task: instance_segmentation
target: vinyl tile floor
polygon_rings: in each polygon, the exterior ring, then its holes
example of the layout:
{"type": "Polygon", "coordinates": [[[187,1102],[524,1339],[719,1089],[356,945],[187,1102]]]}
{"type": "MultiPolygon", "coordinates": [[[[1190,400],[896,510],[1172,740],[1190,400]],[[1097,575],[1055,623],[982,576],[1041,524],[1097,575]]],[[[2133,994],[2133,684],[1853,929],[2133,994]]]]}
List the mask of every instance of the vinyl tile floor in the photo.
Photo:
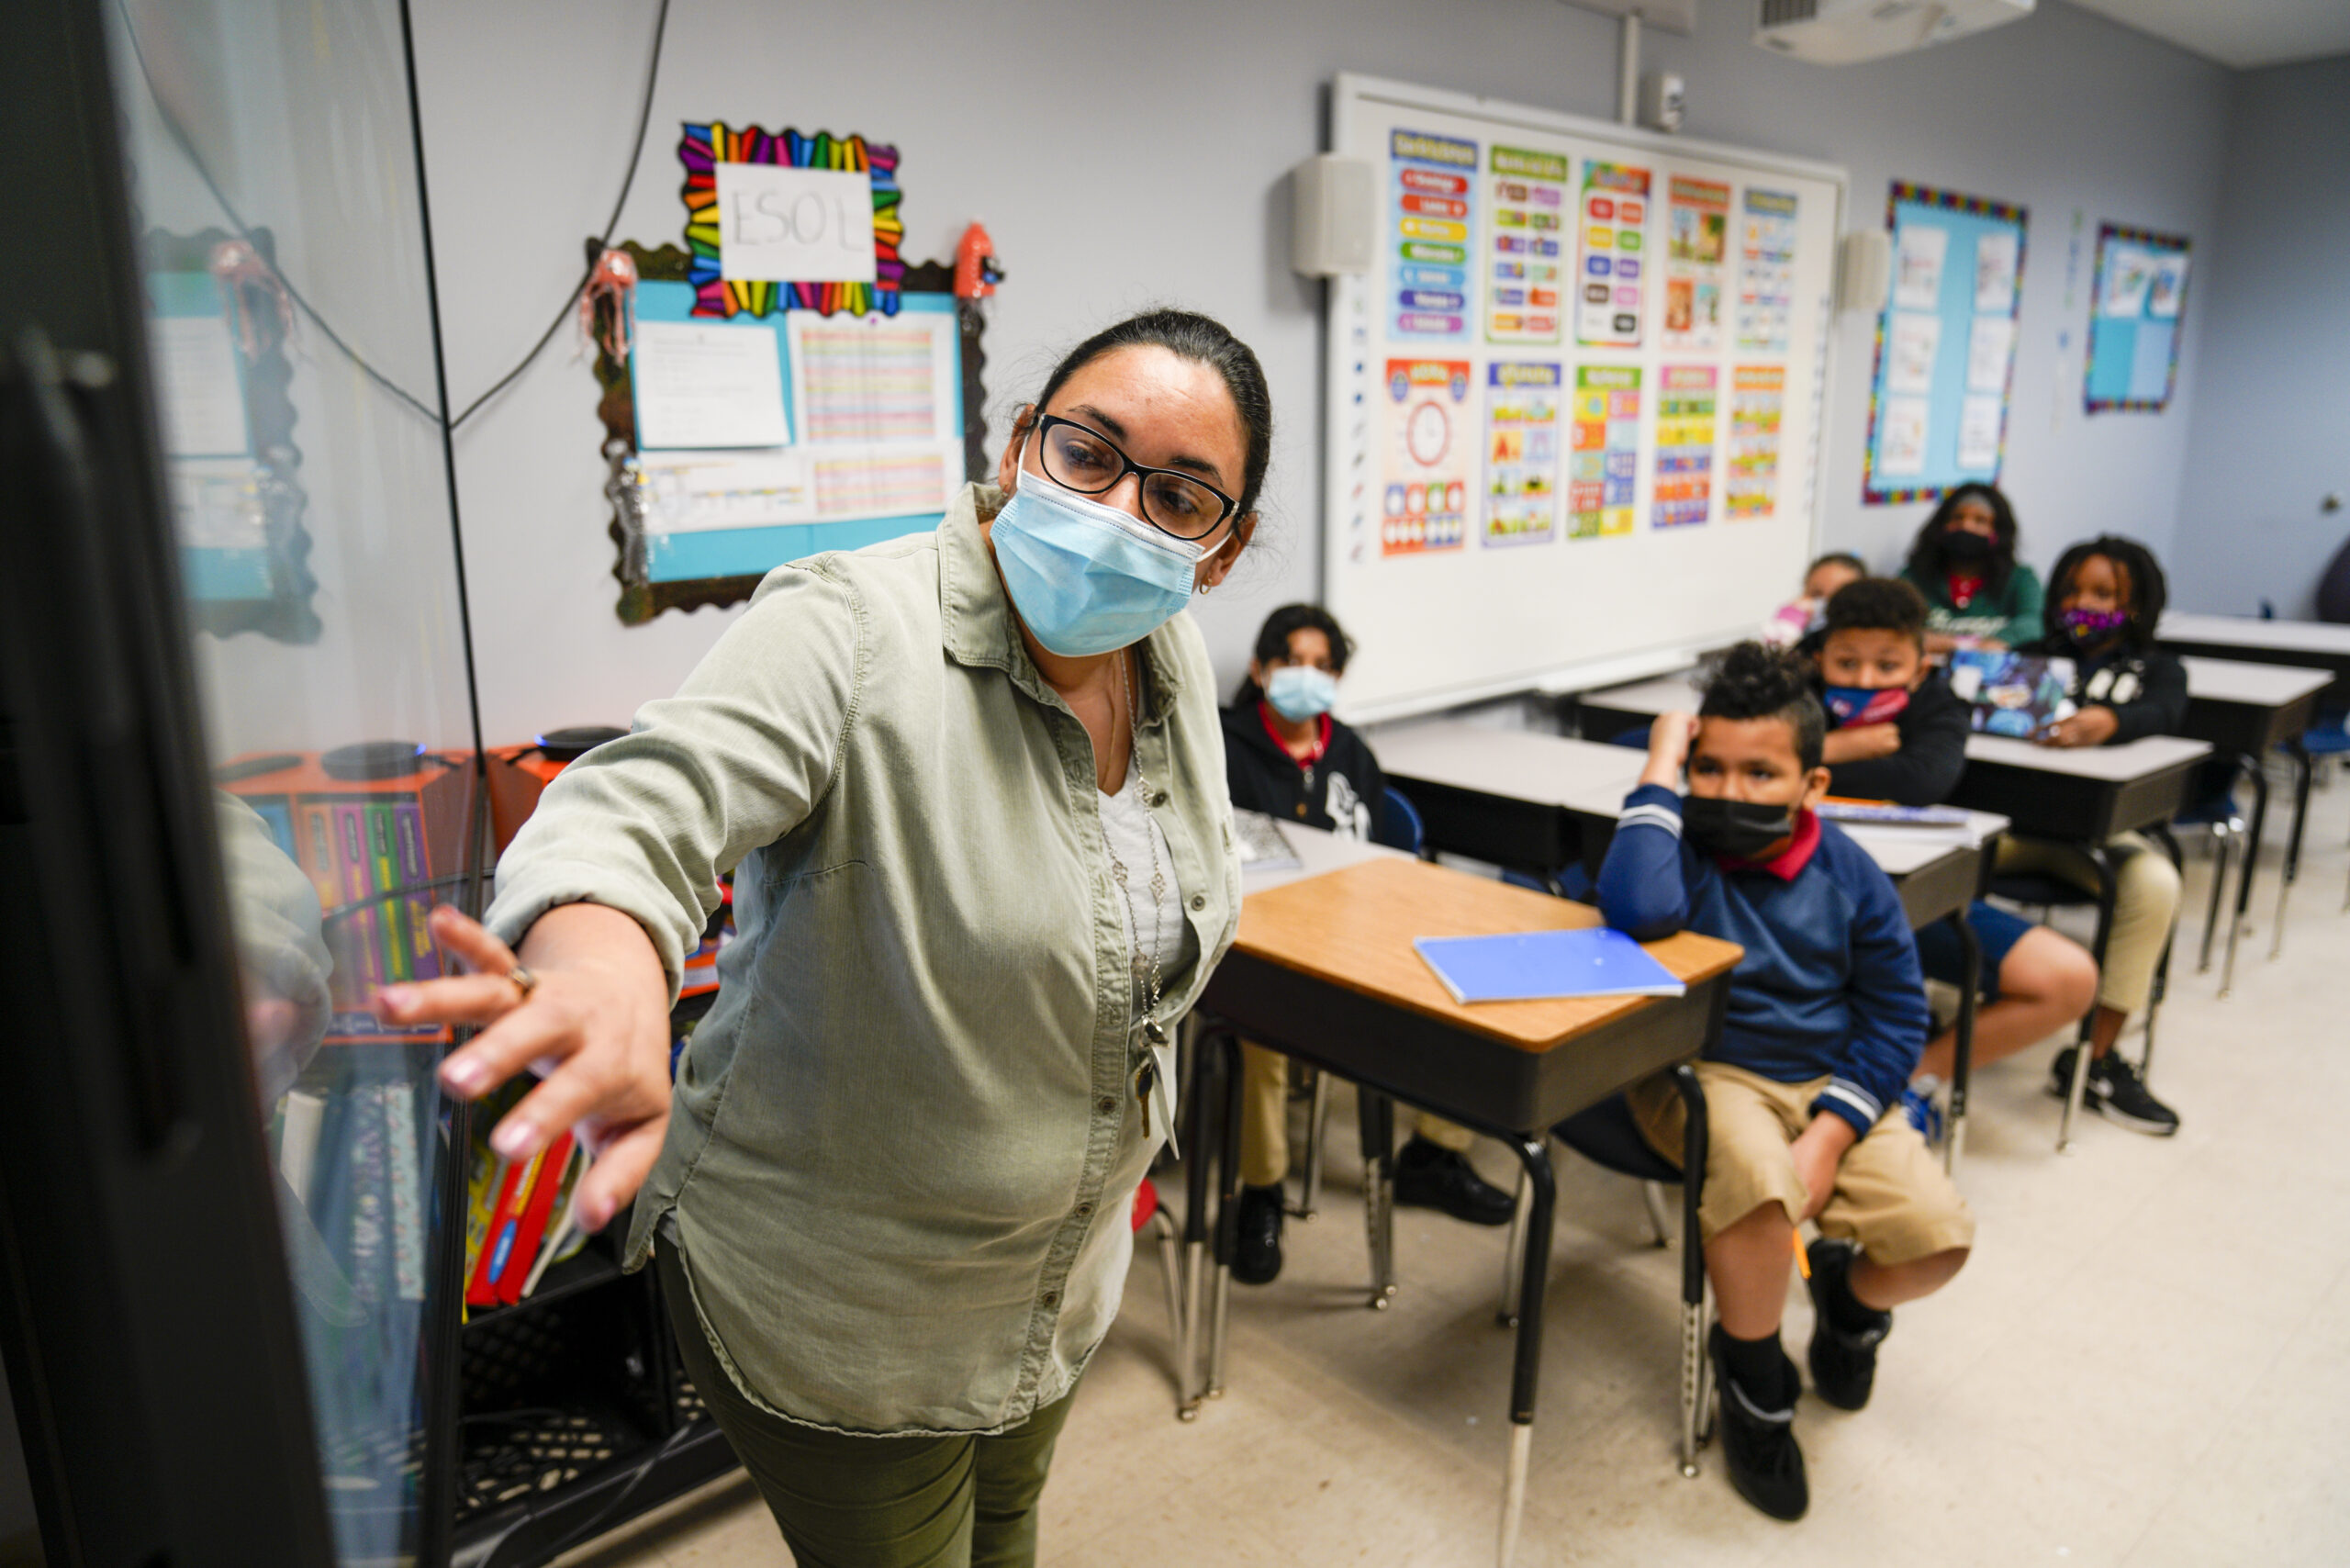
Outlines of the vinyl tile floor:
{"type": "MultiPolygon", "coordinates": [[[[2151,1083],[2184,1117],[2176,1138],[2152,1139],[2087,1115],[2070,1155],[2053,1153],[2057,1104],[2043,1092],[2053,1042],[1978,1073],[1961,1182],[1981,1223],[1975,1257],[1945,1293],[1901,1310],[1869,1409],[1846,1415],[1807,1397],[1796,1420],[1814,1489],[1809,1517],[1794,1526],[1768,1521],[1735,1496],[1711,1449],[1694,1480],[1677,1471],[1677,1254],[1652,1246],[1637,1186],[1558,1151],[1561,1193],[1521,1565],[1745,1562],[2127,1565],[2350,1562],[2350,775],[2318,791],[2281,958],[2270,961],[2281,845],[2266,851],[2230,997],[2193,962],[2211,868],[2208,849],[2189,844],[2186,913],[2151,1083]]],[[[1158,1256],[1138,1247],[1123,1313],[1083,1383],[1045,1496],[1042,1562],[1055,1568],[1147,1564],[1481,1565],[1494,1561],[1505,1454],[1511,1337],[1494,1320],[1505,1235],[1408,1209],[1397,1220],[1400,1291],[1388,1311],[1368,1312],[1359,1163],[1349,1096],[1335,1095],[1322,1213],[1286,1228],[1287,1267],[1272,1286],[1234,1289],[1226,1391],[1189,1425],[1174,1419],[1173,1353],[1158,1256]]],[[[754,1491],[738,1473],[569,1554],[566,1568],[767,1568],[791,1561],[754,1491]]],[[[1812,1314],[1797,1282],[1784,1333],[1799,1361],[1812,1314]]],[[[1509,1156],[1487,1145],[1475,1157],[1490,1180],[1510,1181],[1509,1156]]]]}

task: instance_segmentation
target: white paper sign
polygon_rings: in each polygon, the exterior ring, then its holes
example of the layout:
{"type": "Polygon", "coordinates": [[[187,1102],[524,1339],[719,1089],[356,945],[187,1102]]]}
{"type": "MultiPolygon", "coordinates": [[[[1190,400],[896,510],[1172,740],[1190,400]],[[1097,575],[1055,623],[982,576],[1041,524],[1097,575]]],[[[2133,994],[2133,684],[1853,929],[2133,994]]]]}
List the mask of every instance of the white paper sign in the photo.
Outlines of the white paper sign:
{"type": "Polygon", "coordinates": [[[2018,261],[2018,236],[2010,231],[1997,231],[1983,234],[1977,239],[1975,261],[1975,311],[2012,315],[2018,261]]]}
{"type": "Polygon", "coordinates": [[[173,457],[241,454],[249,451],[243,395],[237,354],[226,320],[218,316],[151,317],[149,323],[166,453],[173,457]]]}
{"type": "Polygon", "coordinates": [[[1963,400],[1955,465],[1963,470],[1989,471],[1997,469],[1999,457],[2003,420],[2001,399],[1996,396],[1969,396],[1963,400]]]}
{"type": "Polygon", "coordinates": [[[1969,392],[2003,395],[2007,386],[2016,324],[2008,317],[1986,317],[1975,318],[1970,331],[1966,387],[1969,392]]]}
{"type": "Polygon", "coordinates": [[[1924,472],[1930,402],[1925,398],[1895,397],[1887,398],[1880,439],[1878,474],[1889,476],[1916,476],[1924,472]]]}
{"type": "Polygon", "coordinates": [[[1943,267],[1950,230],[1933,226],[1912,224],[1901,228],[1897,250],[1894,305],[1902,309],[1930,311],[1938,309],[1943,267]]]}
{"type": "Polygon", "coordinates": [[[721,162],[715,167],[719,213],[722,275],[729,280],[789,282],[874,282],[877,277],[869,174],[721,162]]]}
{"type": "Polygon", "coordinates": [[[2105,291],[2100,313],[2110,317],[2133,318],[2142,314],[2152,282],[2152,259],[2145,251],[2134,246],[2115,245],[2109,251],[2106,261],[2105,291]]]}
{"type": "Polygon", "coordinates": [[[633,397],[640,447],[647,450],[783,446],[791,441],[784,406],[777,334],[767,326],[639,321],[632,353],[633,397]]]}
{"type": "Polygon", "coordinates": [[[810,444],[852,442],[942,441],[959,438],[953,398],[958,369],[959,334],[957,316],[945,313],[902,311],[895,317],[837,315],[828,318],[795,309],[785,320],[793,398],[801,440],[810,444]]]}
{"type": "Polygon", "coordinates": [[[654,535],[803,523],[814,521],[813,497],[805,458],[797,451],[781,453],[684,454],[649,453],[632,462],[630,470],[638,486],[645,532],[654,535]]]}
{"type": "Polygon", "coordinates": [[[1940,317],[1897,311],[1892,317],[1886,386],[1888,393],[1916,395],[1930,394],[1942,326],[1940,317]]]}
{"type": "Polygon", "coordinates": [[[2171,252],[2156,255],[2153,262],[2146,307],[2147,316],[2156,319],[2177,319],[2180,313],[2189,259],[2185,253],[2171,252]]]}

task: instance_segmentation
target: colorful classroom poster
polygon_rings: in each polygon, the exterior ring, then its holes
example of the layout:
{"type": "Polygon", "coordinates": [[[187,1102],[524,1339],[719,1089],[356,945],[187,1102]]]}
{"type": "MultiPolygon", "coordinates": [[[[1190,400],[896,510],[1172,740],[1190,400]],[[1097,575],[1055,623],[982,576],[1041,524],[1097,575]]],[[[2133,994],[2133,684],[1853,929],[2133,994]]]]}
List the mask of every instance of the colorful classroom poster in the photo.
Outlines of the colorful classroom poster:
{"type": "Polygon", "coordinates": [[[1731,432],[1724,510],[1730,521],[1771,517],[1775,510],[1785,369],[1781,365],[1738,366],[1732,370],[1731,432]]]}
{"type": "Polygon", "coordinates": [[[1874,506],[1930,500],[1968,481],[1997,482],[2001,465],[2025,257],[2026,214],[2020,207],[1895,182],[1887,203],[1895,266],[1891,295],[1879,320],[1867,439],[1863,452],[1863,502],[1874,506]]]}
{"type": "Polygon", "coordinates": [[[2188,240],[2102,223],[2099,228],[2086,372],[2086,410],[2090,413],[2126,411],[2159,412],[2166,407],[2175,386],[2179,330],[2189,263],[2188,240]]]}
{"type": "Polygon", "coordinates": [[[1647,169],[1587,159],[1579,209],[1579,301],[1576,341],[1585,346],[1631,348],[1639,345],[1646,263],[1644,240],[1651,175],[1647,169]]]}
{"type": "Polygon", "coordinates": [[[1389,334],[1398,338],[1467,342],[1472,311],[1470,254],[1479,147],[1475,141],[1397,129],[1391,132],[1389,334]]]}
{"type": "Polygon", "coordinates": [[[1676,174],[1669,176],[1662,345],[1669,350],[1712,351],[1720,342],[1723,267],[1727,250],[1730,191],[1729,185],[1676,174]]]}
{"type": "Polygon", "coordinates": [[[1489,214],[1486,339],[1496,344],[1557,344],[1561,334],[1561,258],[1570,164],[1565,156],[1494,145],[1490,151],[1489,214]]]}
{"type": "Polygon", "coordinates": [[[1709,517],[1716,434],[1718,370],[1713,365],[1666,365],[1660,369],[1657,405],[1656,464],[1651,509],[1652,525],[1660,529],[1704,524],[1709,517]]]}
{"type": "Polygon", "coordinates": [[[1466,360],[1391,359],[1386,362],[1387,413],[1383,444],[1382,554],[1393,555],[1458,548],[1465,543],[1467,501],[1474,476],[1475,432],[1470,403],[1472,364],[1466,360]]]}
{"type": "Polygon", "coordinates": [[[1498,362],[1489,364],[1486,406],[1485,520],[1483,541],[1490,546],[1549,542],[1556,536],[1560,457],[1558,435],[1562,367],[1555,363],[1498,362]]]}
{"type": "Polygon", "coordinates": [[[1576,371],[1568,487],[1569,537],[1588,538],[1631,533],[1639,449],[1640,368],[1635,366],[1582,365],[1576,371]]]}
{"type": "Polygon", "coordinates": [[[1740,231],[1737,345],[1740,353],[1783,355],[1788,352],[1794,298],[1794,266],[1797,230],[1798,204],[1796,196],[1750,188],[1743,194],[1740,231]]]}

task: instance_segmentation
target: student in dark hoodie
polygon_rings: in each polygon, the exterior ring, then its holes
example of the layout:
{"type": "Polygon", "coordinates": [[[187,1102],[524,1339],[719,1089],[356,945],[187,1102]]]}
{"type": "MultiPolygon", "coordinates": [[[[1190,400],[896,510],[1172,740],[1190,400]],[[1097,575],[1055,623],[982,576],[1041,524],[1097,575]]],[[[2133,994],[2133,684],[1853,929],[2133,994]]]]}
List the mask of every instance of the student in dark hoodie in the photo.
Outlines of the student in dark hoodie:
{"type": "MultiPolygon", "coordinates": [[[[1825,627],[1804,645],[1817,664],[1815,685],[1830,725],[1822,748],[1833,795],[1921,806],[1939,803],[1955,788],[1964,768],[1970,710],[1925,658],[1927,606],[1914,587],[1903,580],[1869,578],[1851,583],[1828,600],[1825,627]]],[[[2098,972],[2088,952],[2065,935],[1987,903],[1976,902],[1967,916],[1983,949],[1978,984],[1986,1001],[1976,1018],[1971,1058],[1978,1066],[2019,1052],[2076,1023],[2094,999],[2098,972]]],[[[1903,1112],[1930,1143],[1939,1143],[1945,1124],[1940,1092],[1955,1070],[1955,1027],[1930,1040],[1900,1102],[1903,1112]]],[[[1962,984],[1960,943],[1938,922],[1917,935],[1920,958],[1930,977],[1962,984]]]]}
{"type": "MultiPolygon", "coordinates": [[[[2077,709],[2035,738],[2057,748],[2120,745],[2148,735],[2176,733],[2185,719],[2189,699],[2184,664],[2155,643],[2155,630],[2166,601],[2166,580],[2152,552],[2135,540],[2106,534],[2068,548],[2052,574],[2043,636],[2020,651],[2074,659],[2077,674],[2070,695],[2077,709]]],[[[2091,1035],[2091,1060],[2083,1102],[2122,1126],[2158,1137],[2176,1134],[2180,1118],[2147,1091],[2135,1068],[2113,1049],[2128,1018],[2147,1007],[2157,964],[2171,934],[2180,898],[2180,876],[2168,857],[2143,835],[2131,832],[2108,840],[2102,847],[2115,864],[2117,894],[2091,1035]]],[[[2089,859],[2076,845],[2008,835],[1997,864],[2002,873],[2051,875],[2093,892],[2098,884],[2089,859]]],[[[2050,1091],[2060,1096],[2069,1092],[2077,1050],[2067,1047],[2053,1063],[2050,1091]]]]}
{"type": "MultiPolygon", "coordinates": [[[[1841,1409],[1864,1406],[1895,1307],[1941,1289],[1964,1265],[1974,1238],[1974,1217],[1910,1123],[1889,1110],[1916,1065],[1929,1023],[1916,953],[1897,891],[1868,854],[1812,810],[1828,791],[1823,716],[1800,662],[1748,642],[1728,652],[1707,678],[1698,716],[1667,712],[1652,727],[1647,767],[1628,797],[1598,879],[1598,902],[1608,924],[1645,942],[1686,929],[1741,944],[1721,1032],[1697,1066],[1710,1129],[1700,1213],[1705,1260],[1718,1308],[1708,1348],[1717,1370],[1725,1466],[1739,1493],[1772,1518],[1796,1519],[1807,1507],[1808,1484],[1792,1425],[1801,1381],[1779,1338],[1799,1225],[1818,1221],[1806,1271],[1818,1318],[1807,1358],[1817,1393],[1841,1409]]],[[[1679,1160],[1681,1098],[1662,1076],[1637,1084],[1627,1097],[1644,1137],[1662,1157],[1679,1160]]]]}
{"type": "MultiPolygon", "coordinates": [[[[1385,831],[1384,778],[1367,744],[1329,712],[1353,645],[1333,616],[1317,605],[1293,603],[1272,611],[1259,633],[1248,678],[1223,716],[1229,787],[1234,805],[1353,838],[1380,840],[1385,831]]],[[[1243,1043],[1245,1087],[1240,1142],[1242,1187],[1234,1277],[1245,1283],[1268,1283],[1281,1269],[1281,1236],[1289,1152],[1286,1133],[1288,1059],[1275,1051],[1243,1043]]],[[[1471,1224],[1506,1225],[1516,1209],[1511,1194],[1483,1181],[1466,1157],[1475,1137],[1469,1130],[1424,1113],[1395,1160],[1395,1197],[1400,1204],[1433,1207],[1471,1224]]]]}

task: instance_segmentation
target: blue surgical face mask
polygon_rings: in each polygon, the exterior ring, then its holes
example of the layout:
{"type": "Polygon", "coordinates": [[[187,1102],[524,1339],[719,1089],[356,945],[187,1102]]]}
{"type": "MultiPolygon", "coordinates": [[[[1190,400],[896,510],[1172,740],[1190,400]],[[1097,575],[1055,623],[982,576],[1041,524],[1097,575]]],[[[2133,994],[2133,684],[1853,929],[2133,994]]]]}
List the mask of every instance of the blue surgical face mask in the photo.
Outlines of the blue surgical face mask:
{"type": "Polygon", "coordinates": [[[1335,704],[1337,680],[1330,673],[1310,666],[1286,665],[1272,669],[1265,685],[1266,700],[1285,719],[1297,723],[1328,712],[1335,704]]]}
{"type": "Polygon", "coordinates": [[[1140,519],[1068,489],[1039,474],[1023,470],[1015,491],[998,514],[990,530],[997,561],[1013,604],[1038,643],[1054,654],[1075,658],[1106,654],[1138,642],[1182,609],[1192,593],[1202,551],[1140,519]]]}

